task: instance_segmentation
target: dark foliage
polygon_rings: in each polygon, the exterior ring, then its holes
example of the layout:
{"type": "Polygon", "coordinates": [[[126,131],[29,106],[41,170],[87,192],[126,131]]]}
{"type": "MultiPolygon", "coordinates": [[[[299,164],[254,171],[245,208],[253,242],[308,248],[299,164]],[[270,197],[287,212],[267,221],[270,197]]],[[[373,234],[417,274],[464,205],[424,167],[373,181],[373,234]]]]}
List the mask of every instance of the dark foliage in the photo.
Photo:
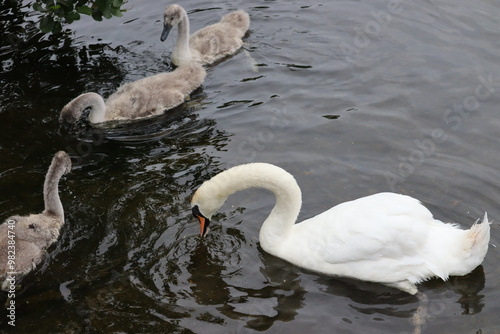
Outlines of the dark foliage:
{"type": "Polygon", "coordinates": [[[85,0],[36,0],[32,5],[34,10],[41,12],[43,15],[40,21],[40,30],[44,33],[52,33],[56,34],[61,32],[63,24],[70,23],[81,18],[81,14],[92,16],[94,20],[100,21],[104,18],[109,19],[114,16],[122,16],[123,9],[120,9],[125,2],[124,0],[95,0],[91,1],[85,0]]]}

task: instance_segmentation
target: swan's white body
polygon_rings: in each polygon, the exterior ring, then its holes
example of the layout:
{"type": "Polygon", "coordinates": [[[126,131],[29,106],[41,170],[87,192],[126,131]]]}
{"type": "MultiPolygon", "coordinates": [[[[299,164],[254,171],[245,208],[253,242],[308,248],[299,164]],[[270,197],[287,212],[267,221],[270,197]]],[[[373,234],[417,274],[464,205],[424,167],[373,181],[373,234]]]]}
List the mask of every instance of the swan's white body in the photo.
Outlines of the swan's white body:
{"type": "Polygon", "coordinates": [[[94,124],[112,120],[124,120],[135,119],[158,115],[183,103],[188,95],[201,86],[207,73],[201,65],[195,62],[187,62],[182,66],[178,67],[174,71],[161,73],[132,82],[126,84],[122,86],[105,101],[98,93],[86,93],[79,96],[67,104],[61,111],[61,118],[70,123],[76,122],[86,108],[90,108],[89,121],[94,124]]]}
{"type": "Polygon", "coordinates": [[[46,249],[58,239],[60,230],[64,223],[64,212],[58,191],[58,183],[63,174],[70,172],[71,168],[71,161],[67,153],[60,151],[54,157],[45,178],[44,187],[44,194],[45,210],[39,214],[34,214],[27,216],[13,216],[8,218],[4,223],[0,225],[0,281],[2,281],[2,289],[6,291],[6,287],[15,282],[35,268],[42,260],[46,253],[46,249]],[[14,262],[8,262],[10,258],[14,262]],[[11,280],[12,276],[16,279],[11,280]]]}
{"type": "Polygon", "coordinates": [[[186,11],[180,6],[175,4],[168,6],[164,14],[164,28],[161,37],[162,42],[166,39],[172,27],[178,26],[178,32],[176,44],[171,56],[172,63],[177,66],[181,65],[192,60],[196,61],[204,65],[209,65],[225,57],[233,54],[242,47],[243,43],[242,39],[249,27],[250,23],[249,15],[245,11],[240,10],[229,13],[224,16],[219,23],[211,25],[199,30],[189,37],[190,29],[189,20],[186,11]]]}
{"type": "Polygon", "coordinates": [[[222,205],[228,196],[237,191],[253,187],[266,188],[276,195],[276,203],[271,213],[262,225],[259,237],[261,247],[267,252],[301,267],[323,274],[348,277],[385,284],[415,295],[418,291],[415,284],[437,276],[445,281],[450,275],[465,275],[482,263],[488,248],[490,229],[486,213],[482,224],[475,223],[469,230],[463,230],[452,224],[446,224],[433,218],[432,214],[417,200],[408,196],[392,193],[380,193],[340,204],[314,217],[295,225],[301,206],[301,191],[292,175],[273,165],[262,163],[254,163],[234,167],[217,175],[202,185],[195,193],[192,200],[193,213],[204,224],[222,205]]]}

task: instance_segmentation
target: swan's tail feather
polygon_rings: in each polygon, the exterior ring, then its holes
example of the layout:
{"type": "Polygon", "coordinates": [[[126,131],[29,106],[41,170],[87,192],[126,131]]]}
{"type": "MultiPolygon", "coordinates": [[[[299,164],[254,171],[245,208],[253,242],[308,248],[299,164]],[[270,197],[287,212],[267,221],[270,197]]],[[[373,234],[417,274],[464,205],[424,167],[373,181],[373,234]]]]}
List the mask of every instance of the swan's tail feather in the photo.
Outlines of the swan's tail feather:
{"type": "Polygon", "coordinates": [[[490,238],[490,222],[488,218],[486,211],[483,220],[481,224],[478,224],[479,218],[467,232],[466,239],[466,246],[470,251],[472,256],[476,256],[482,260],[486,254],[490,238]]]}
{"type": "Polygon", "coordinates": [[[475,222],[469,230],[467,236],[468,240],[470,240],[472,248],[475,244],[479,244],[489,243],[490,233],[490,224],[486,211],[483,220],[481,224],[478,225],[479,219],[475,222]]]}

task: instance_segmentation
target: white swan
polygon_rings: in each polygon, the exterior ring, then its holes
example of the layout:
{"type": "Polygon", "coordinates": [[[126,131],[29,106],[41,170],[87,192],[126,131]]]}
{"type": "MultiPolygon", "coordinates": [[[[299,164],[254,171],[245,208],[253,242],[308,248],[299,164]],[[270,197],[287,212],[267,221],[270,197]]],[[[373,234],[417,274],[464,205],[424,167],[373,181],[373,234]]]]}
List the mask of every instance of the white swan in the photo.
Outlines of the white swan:
{"type": "Polygon", "coordinates": [[[60,151],[53,158],[45,178],[43,194],[44,193],[45,210],[40,214],[34,214],[27,216],[13,216],[8,218],[4,223],[0,225],[0,280],[2,283],[2,289],[5,290],[31,271],[41,262],[46,252],[46,249],[58,239],[60,230],[64,222],[64,210],[59,196],[58,187],[59,181],[63,174],[70,172],[71,168],[71,160],[66,152],[60,151]]]}
{"type": "Polygon", "coordinates": [[[227,56],[235,53],[243,44],[242,38],[249,28],[250,22],[249,16],[244,10],[239,10],[229,13],[222,17],[220,22],[206,27],[197,31],[190,37],[189,19],[185,10],[179,5],[175,4],[168,6],[164,14],[164,27],[161,37],[161,41],[165,41],[170,31],[173,27],[178,25],[177,41],[171,56],[172,63],[177,66],[189,61],[192,59],[199,62],[204,65],[209,65],[227,56]]]}
{"type": "Polygon", "coordinates": [[[415,284],[436,276],[445,280],[451,275],[465,275],[481,264],[487,252],[490,235],[490,228],[486,213],[481,224],[476,223],[468,230],[463,230],[452,224],[446,224],[433,218],[432,214],[417,199],[394,193],[381,193],[340,204],[314,217],[295,225],[301,206],[301,191],[292,175],[280,168],[267,163],[255,163],[237,166],[220,173],[201,185],[192,198],[192,213],[199,219],[202,237],[207,234],[211,217],[223,204],[228,196],[238,191],[252,187],[266,188],[276,195],[276,203],[271,213],[262,225],[259,237],[261,246],[265,251],[300,267],[324,274],[348,277],[384,284],[412,294],[418,293],[415,284]]]}
{"type": "Polygon", "coordinates": [[[85,109],[90,108],[89,121],[94,124],[112,120],[121,120],[136,119],[151,116],[158,115],[183,103],[188,95],[202,85],[206,75],[206,71],[199,63],[189,62],[171,72],[161,73],[132,82],[126,84],[122,86],[104,102],[103,98],[98,93],[87,93],[80,95],[64,106],[61,112],[60,119],[72,123],[78,120],[85,109]]]}

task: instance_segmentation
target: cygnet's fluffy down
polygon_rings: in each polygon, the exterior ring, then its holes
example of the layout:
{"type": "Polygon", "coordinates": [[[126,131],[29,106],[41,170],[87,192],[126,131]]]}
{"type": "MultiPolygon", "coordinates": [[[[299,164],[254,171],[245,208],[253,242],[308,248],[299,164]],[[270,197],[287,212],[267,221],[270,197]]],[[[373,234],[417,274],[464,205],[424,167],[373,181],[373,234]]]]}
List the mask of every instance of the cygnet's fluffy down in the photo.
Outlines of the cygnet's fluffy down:
{"type": "Polygon", "coordinates": [[[164,13],[164,28],[161,37],[162,42],[166,39],[170,31],[174,26],[178,26],[177,41],[171,56],[172,63],[178,66],[192,60],[199,62],[204,65],[209,65],[223,58],[233,54],[241,48],[243,44],[242,38],[246,33],[249,28],[250,22],[249,16],[245,11],[241,10],[234,11],[227,14],[217,23],[206,27],[199,30],[190,36],[190,23],[186,11],[180,6],[175,4],[167,7],[164,13]]]}
{"type": "Polygon", "coordinates": [[[199,64],[195,62],[191,62],[178,67],[174,71],[161,73],[132,82],[123,85],[105,101],[98,93],[84,93],[73,100],[63,107],[60,118],[70,123],[75,123],[81,116],[85,109],[90,108],[89,121],[94,124],[112,120],[125,120],[138,119],[162,114],[166,111],[178,106],[183,103],[192,92],[202,85],[206,75],[205,69],[199,64]]]}
{"type": "Polygon", "coordinates": [[[4,223],[0,225],[0,279],[2,290],[9,290],[16,284],[18,280],[27,274],[37,266],[43,259],[48,248],[57,241],[61,228],[64,224],[64,212],[58,191],[58,185],[60,178],[71,170],[71,161],[66,152],[60,151],[54,157],[45,178],[44,189],[44,194],[45,210],[39,214],[32,214],[28,216],[12,216],[6,219],[4,223]]]}

